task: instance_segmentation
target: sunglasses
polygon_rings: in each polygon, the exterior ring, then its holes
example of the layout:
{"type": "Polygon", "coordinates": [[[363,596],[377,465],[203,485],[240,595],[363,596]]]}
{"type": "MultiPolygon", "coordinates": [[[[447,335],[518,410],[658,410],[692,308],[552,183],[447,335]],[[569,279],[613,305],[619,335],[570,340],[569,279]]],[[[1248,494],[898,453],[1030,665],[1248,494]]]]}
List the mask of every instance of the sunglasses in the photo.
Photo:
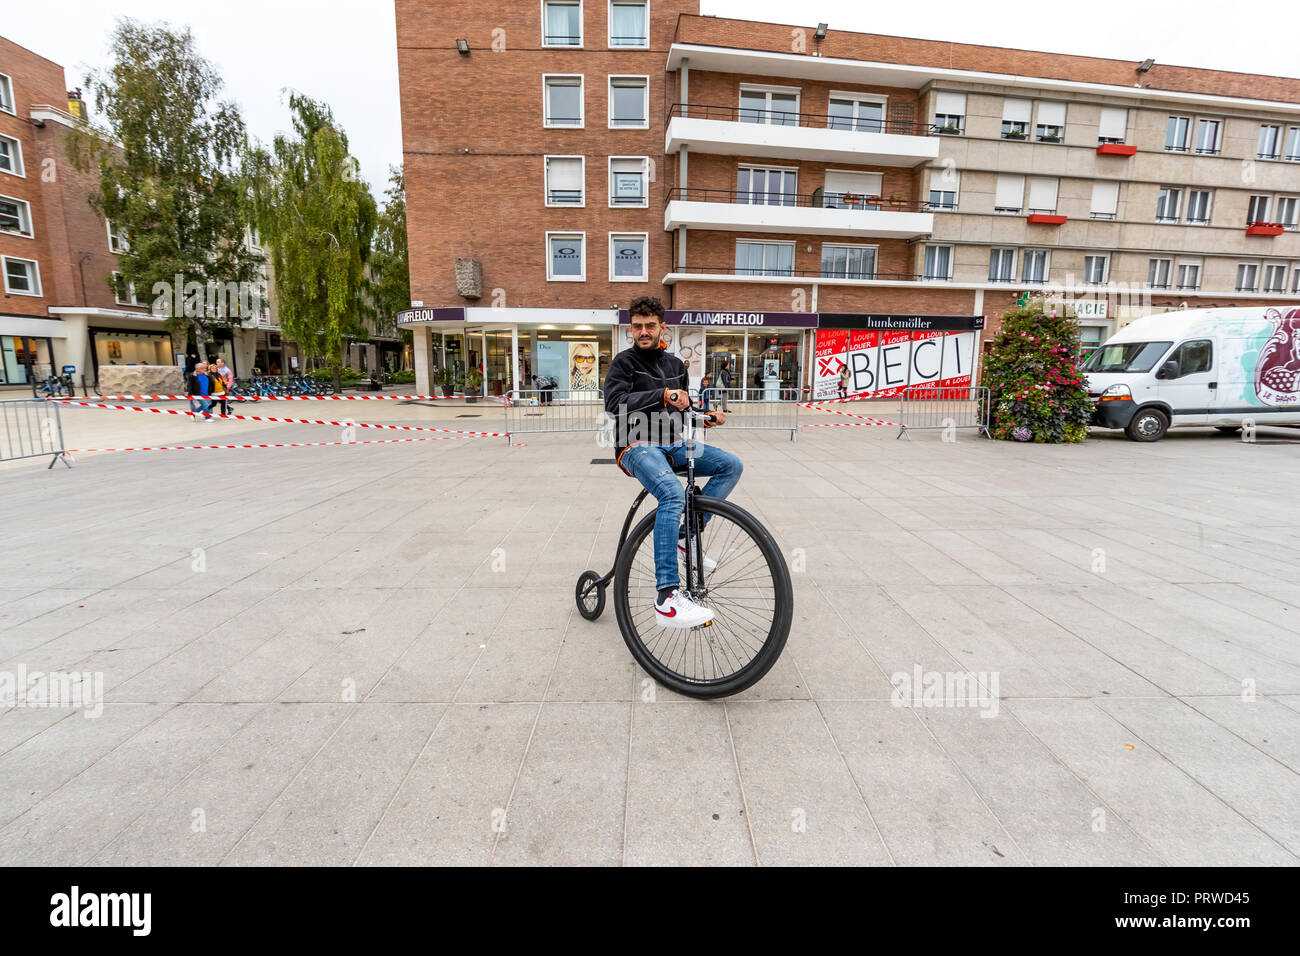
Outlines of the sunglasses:
{"type": "Polygon", "coordinates": [[[594,356],[575,356],[574,361],[584,363],[590,364],[594,364],[595,360],[594,356]]]}

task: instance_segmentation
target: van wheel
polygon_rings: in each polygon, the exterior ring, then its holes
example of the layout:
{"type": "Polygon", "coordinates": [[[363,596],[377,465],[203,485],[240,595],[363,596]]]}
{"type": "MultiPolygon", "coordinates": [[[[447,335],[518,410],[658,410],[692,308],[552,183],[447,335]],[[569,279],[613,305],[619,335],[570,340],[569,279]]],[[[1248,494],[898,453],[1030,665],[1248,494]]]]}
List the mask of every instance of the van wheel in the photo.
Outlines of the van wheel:
{"type": "Polygon", "coordinates": [[[1138,411],[1125,430],[1130,439],[1140,442],[1153,442],[1163,438],[1169,426],[1169,418],[1164,412],[1156,408],[1149,408],[1138,411]]]}
{"type": "Polygon", "coordinates": [[[1220,426],[1215,426],[1216,430],[1225,434],[1234,435],[1242,431],[1241,426],[1225,425],[1220,426]]]}

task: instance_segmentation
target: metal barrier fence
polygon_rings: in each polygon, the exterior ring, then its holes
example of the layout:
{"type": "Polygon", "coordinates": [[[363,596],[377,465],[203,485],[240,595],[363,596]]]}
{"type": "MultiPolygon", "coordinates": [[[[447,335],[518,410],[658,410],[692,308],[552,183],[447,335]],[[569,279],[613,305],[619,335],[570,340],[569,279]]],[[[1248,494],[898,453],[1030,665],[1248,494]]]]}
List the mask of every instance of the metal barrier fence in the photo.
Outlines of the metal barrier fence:
{"type": "MultiPolygon", "coordinates": [[[[505,430],[510,436],[529,433],[598,431],[609,423],[604,414],[604,390],[531,389],[510,391],[505,407],[505,430]]],[[[709,409],[727,411],[726,430],[774,430],[789,431],[791,440],[797,440],[799,391],[795,389],[734,388],[730,389],[710,388],[709,409]]],[[[691,389],[692,404],[701,405],[697,390],[691,389]]]]}
{"type": "Polygon", "coordinates": [[[976,428],[989,438],[989,391],[987,387],[932,388],[921,386],[904,390],[900,395],[899,410],[900,431],[897,437],[902,437],[912,430],[959,428],[976,428]]]}
{"type": "Polygon", "coordinates": [[[505,422],[504,431],[511,435],[532,433],[596,431],[600,425],[600,417],[604,410],[604,390],[527,389],[508,392],[504,406],[505,422]]]}
{"type": "Polygon", "coordinates": [[[64,446],[59,405],[42,400],[0,400],[0,462],[50,456],[50,469],[56,461],[63,461],[66,466],[72,467],[64,456],[64,446]]]}
{"type": "MultiPolygon", "coordinates": [[[[773,430],[790,431],[790,441],[798,440],[800,389],[790,388],[727,388],[709,387],[708,409],[726,411],[726,430],[773,430]]],[[[691,389],[692,403],[703,407],[697,390],[691,389]]]]}

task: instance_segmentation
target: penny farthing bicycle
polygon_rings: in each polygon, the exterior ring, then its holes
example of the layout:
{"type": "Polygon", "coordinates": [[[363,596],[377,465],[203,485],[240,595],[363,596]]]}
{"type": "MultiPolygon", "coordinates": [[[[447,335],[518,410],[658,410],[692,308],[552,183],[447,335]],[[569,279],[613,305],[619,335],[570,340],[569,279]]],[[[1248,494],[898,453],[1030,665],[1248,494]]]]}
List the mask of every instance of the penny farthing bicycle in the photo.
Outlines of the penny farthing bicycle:
{"type": "MultiPolygon", "coordinates": [[[[775,663],[787,641],[793,610],[792,584],[786,562],[770,533],[753,515],[733,503],[701,494],[695,482],[694,455],[688,455],[686,464],[673,470],[687,481],[683,522],[690,531],[685,556],[679,556],[680,587],[694,600],[715,612],[711,623],[690,629],[664,628],[657,621],[653,605],[657,595],[653,539],[654,511],[632,524],[649,491],[642,490],[631,506],[623,525],[613,568],[604,575],[589,569],[578,578],[574,593],[579,612],[586,620],[597,620],[605,608],[607,587],[613,582],[615,612],[624,641],[637,663],[660,684],[685,696],[716,699],[737,693],[759,681],[775,663]]],[[[709,416],[692,408],[687,414],[692,424],[709,416]]],[[[687,433],[687,448],[694,448],[692,434],[687,433]]]]}

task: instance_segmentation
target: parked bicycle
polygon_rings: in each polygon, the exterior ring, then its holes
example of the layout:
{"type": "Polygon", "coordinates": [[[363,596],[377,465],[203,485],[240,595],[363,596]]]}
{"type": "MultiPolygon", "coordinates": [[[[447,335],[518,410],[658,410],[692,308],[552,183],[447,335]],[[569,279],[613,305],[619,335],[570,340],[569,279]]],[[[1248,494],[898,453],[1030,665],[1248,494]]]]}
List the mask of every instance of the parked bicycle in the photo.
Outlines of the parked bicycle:
{"type": "MultiPolygon", "coordinates": [[[[695,602],[704,603],[715,612],[712,622],[689,630],[660,627],[654,616],[656,585],[653,532],[656,515],[650,512],[632,528],[633,520],[649,492],[643,489],[634,501],[622,528],[613,568],[604,575],[589,569],[578,578],[574,593],[579,612],[585,619],[595,621],[605,608],[607,586],[613,581],[616,617],[623,639],[638,664],[660,684],[683,695],[708,699],[733,695],[753,685],[772,668],[787,641],[793,610],[793,592],[788,567],[772,536],[754,516],[731,502],[703,495],[695,483],[693,456],[688,456],[687,465],[673,469],[687,481],[683,523],[690,531],[682,563],[682,588],[695,602]],[[709,517],[701,534],[700,525],[704,515],[709,517]]],[[[688,413],[692,424],[712,417],[692,408],[688,413]]]]}
{"type": "Polygon", "coordinates": [[[38,384],[33,380],[33,395],[37,398],[58,398],[75,397],[76,393],[71,375],[58,376],[51,373],[42,383],[38,384]]]}

